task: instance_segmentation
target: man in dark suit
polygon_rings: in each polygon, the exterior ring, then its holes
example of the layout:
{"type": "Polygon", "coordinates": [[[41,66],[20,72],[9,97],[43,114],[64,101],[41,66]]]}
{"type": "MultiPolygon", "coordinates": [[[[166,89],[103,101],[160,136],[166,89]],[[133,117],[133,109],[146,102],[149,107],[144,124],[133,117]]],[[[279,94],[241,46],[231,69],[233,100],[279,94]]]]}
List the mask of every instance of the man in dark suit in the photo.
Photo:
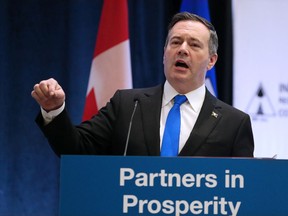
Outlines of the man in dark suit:
{"type": "Polygon", "coordinates": [[[202,156],[225,157],[253,157],[254,144],[250,118],[247,114],[215,98],[205,87],[205,73],[214,66],[217,60],[218,37],[215,30],[211,23],[196,15],[184,12],[175,15],[170,23],[164,51],[163,63],[166,82],[162,85],[150,88],[140,89],[118,90],[108,103],[90,120],[84,122],[77,126],[72,125],[65,109],[65,93],[56,80],[52,79],[45,80],[35,85],[31,95],[40,104],[42,112],[38,116],[36,121],[44,133],[56,154],[86,154],[123,155],[127,146],[127,155],[144,155],[159,156],[162,150],[166,119],[174,101],[175,95],[185,95],[188,100],[181,105],[181,126],[179,140],[177,144],[177,151],[179,156],[202,156]],[[133,124],[128,142],[126,142],[132,113],[133,113],[133,124]]]}

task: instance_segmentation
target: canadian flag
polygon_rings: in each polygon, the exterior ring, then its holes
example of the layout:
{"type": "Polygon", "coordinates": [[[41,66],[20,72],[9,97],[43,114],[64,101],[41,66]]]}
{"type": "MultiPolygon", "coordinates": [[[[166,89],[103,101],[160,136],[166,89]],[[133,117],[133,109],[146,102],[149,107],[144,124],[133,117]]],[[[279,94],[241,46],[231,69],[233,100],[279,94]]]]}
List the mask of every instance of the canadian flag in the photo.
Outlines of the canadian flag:
{"type": "Polygon", "coordinates": [[[118,89],[132,88],[131,64],[130,55],[130,49],[128,29],[128,6],[126,0],[104,0],[103,5],[102,12],[99,25],[97,38],[90,73],[85,105],[84,109],[83,120],[87,120],[97,113],[100,108],[104,106],[118,89]]]}

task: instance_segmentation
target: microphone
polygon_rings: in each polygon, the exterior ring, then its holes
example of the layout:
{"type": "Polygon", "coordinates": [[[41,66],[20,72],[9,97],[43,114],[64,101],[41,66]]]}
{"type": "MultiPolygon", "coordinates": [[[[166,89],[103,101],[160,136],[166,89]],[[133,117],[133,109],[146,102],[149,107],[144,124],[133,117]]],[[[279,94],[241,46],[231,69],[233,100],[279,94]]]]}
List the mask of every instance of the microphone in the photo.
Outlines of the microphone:
{"type": "Polygon", "coordinates": [[[138,99],[136,98],[134,99],[135,103],[134,101],[134,107],[131,117],[129,124],[128,132],[127,135],[125,147],[124,154],[123,156],[126,156],[127,154],[128,145],[130,136],[131,129],[134,116],[136,110],[138,105],[138,99]]]}

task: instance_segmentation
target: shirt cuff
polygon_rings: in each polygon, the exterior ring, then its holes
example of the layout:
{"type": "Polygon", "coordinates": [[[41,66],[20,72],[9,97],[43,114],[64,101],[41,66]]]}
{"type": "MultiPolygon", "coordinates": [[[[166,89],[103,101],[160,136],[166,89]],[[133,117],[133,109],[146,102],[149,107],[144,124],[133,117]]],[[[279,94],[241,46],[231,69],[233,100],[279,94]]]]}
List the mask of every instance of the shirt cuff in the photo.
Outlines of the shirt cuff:
{"type": "Polygon", "coordinates": [[[51,112],[47,112],[41,107],[40,106],[41,110],[41,113],[43,117],[44,121],[44,125],[47,125],[48,124],[63,111],[65,107],[65,101],[62,106],[59,108],[55,110],[49,111],[51,112]]]}

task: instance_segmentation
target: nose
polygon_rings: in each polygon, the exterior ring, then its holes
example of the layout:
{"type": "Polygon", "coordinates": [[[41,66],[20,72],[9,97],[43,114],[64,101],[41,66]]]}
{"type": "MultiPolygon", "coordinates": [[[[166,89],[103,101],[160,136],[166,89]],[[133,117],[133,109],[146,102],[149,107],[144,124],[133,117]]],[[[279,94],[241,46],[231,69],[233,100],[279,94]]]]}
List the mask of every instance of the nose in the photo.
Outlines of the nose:
{"type": "Polygon", "coordinates": [[[178,55],[183,56],[184,55],[188,55],[188,51],[187,46],[188,46],[186,42],[184,42],[184,44],[183,42],[179,48],[178,53],[178,55]]]}

